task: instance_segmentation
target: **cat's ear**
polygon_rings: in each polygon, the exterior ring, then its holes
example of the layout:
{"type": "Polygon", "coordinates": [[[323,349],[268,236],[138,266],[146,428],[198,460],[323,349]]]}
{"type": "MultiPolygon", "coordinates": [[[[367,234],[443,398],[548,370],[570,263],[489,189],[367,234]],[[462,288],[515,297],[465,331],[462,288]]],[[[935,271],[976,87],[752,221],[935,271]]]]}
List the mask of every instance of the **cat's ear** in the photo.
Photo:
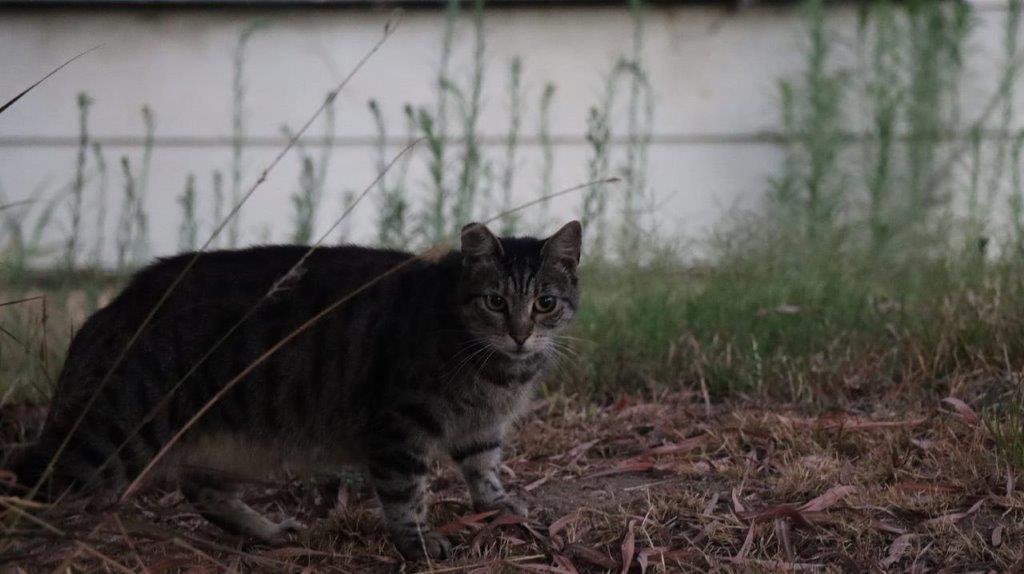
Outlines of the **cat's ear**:
{"type": "Polygon", "coordinates": [[[461,251],[464,256],[473,258],[492,257],[500,257],[503,253],[503,249],[500,241],[485,225],[478,223],[470,223],[463,227],[461,231],[461,251]]]}
{"type": "Polygon", "coordinates": [[[573,268],[577,266],[581,258],[582,228],[580,222],[575,220],[566,224],[546,240],[542,248],[542,254],[545,260],[551,262],[562,262],[573,268]]]}

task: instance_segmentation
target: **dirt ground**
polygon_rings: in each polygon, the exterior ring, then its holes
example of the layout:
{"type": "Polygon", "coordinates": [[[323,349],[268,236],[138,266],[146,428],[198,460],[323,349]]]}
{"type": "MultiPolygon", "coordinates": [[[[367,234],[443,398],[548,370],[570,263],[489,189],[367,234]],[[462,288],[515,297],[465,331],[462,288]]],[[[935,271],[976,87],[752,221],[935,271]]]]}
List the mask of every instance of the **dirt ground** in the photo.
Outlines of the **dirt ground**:
{"type": "MultiPolygon", "coordinates": [[[[148,492],[119,507],[92,510],[75,503],[49,508],[15,498],[1,498],[6,514],[0,546],[0,572],[130,571],[167,572],[259,571],[350,572],[529,572],[884,571],[1020,571],[1024,565],[1024,489],[1017,489],[1018,472],[1001,463],[986,429],[968,400],[921,401],[903,406],[882,401],[876,407],[808,416],[793,407],[744,401],[726,405],[706,405],[697,394],[673,392],[644,402],[626,396],[605,407],[572,401],[540,402],[521,424],[508,454],[504,480],[532,506],[530,518],[473,514],[464,489],[452,469],[439,465],[434,475],[432,521],[455,542],[455,558],[442,563],[404,563],[386,540],[375,499],[356,476],[335,485],[293,481],[249,486],[246,499],[275,518],[295,516],[310,527],[293,541],[274,547],[252,546],[231,538],[202,521],[175,492],[148,492]]],[[[4,425],[38,416],[37,411],[8,409],[4,425]]]]}

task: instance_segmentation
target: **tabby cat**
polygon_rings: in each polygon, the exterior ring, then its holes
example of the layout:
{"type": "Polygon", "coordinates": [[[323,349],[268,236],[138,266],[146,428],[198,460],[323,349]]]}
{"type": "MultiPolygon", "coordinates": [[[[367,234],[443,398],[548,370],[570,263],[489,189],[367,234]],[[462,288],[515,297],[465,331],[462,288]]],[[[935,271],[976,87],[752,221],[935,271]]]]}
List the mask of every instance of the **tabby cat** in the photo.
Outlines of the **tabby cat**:
{"type": "Polygon", "coordinates": [[[36,484],[92,396],[97,396],[43,482],[51,496],[67,492],[115,492],[133,480],[169,440],[226,383],[306,320],[345,295],[355,295],[245,376],[174,444],[149,476],[178,482],[188,501],[210,522],[239,535],[270,543],[298,529],[295,520],[274,523],[244,504],[229,478],[285,469],[326,473],[351,464],[363,465],[380,501],[393,542],[405,557],[445,558],[450,552],[449,541],[426,524],[426,479],[432,459],[445,454],[459,466],[477,508],[525,514],[525,505],[505,492],[499,477],[502,444],[512,420],[525,410],[533,384],[557,349],[557,333],[571,322],[578,305],[577,269],[581,248],[581,225],[573,220],[548,239],[495,237],[484,225],[470,224],[461,231],[461,249],[430,260],[402,252],[347,246],[316,249],[284,283],[278,282],[308,251],[302,246],[274,246],[201,254],[121,360],[130,337],[194,256],[186,254],[163,260],[139,272],[116,299],[93,315],[73,339],[40,440],[18,457],[14,467],[23,484],[36,484]],[[222,341],[227,331],[255,307],[253,313],[222,341]],[[167,393],[184,378],[176,393],[167,393]]]}

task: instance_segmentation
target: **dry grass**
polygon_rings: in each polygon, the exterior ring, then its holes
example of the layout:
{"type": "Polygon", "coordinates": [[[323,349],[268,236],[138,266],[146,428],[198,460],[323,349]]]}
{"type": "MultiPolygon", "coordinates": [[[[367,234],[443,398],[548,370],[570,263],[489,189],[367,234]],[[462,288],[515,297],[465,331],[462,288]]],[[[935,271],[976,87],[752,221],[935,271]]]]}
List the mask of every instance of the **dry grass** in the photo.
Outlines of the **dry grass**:
{"type": "MultiPolygon", "coordinates": [[[[663,572],[828,570],[833,571],[1015,570],[1024,564],[1024,493],[1015,487],[1020,474],[1000,461],[988,431],[967,403],[921,400],[877,401],[873,407],[811,416],[787,405],[744,402],[713,405],[709,413],[698,392],[673,392],[641,400],[626,396],[607,407],[570,399],[541,401],[520,427],[508,457],[505,480],[532,504],[531,519],[474,515],[454,470],[442,465],[435,470],[432,519],[457,542],[455,559],[442,564],[403,564],[386,539],[375,499],[357,478],[335,486],[294,481],[249,486],[246,498],[275,518],[295,514],[312,528],[293,542],[274,547],[253,547],[232,539],[202,521],[174,491],[151,491],[124,506],[90,509],[77,502],[50,508],[10,497],[0,500],[7,513],[33,516],[5,534],[0,566],[32,570],[164,571],[517,572],[663,572]]],[[[6,421],[37,419],[30,410],[4,412],[6,421]]],[[[980,383],[960,382],[965,392],[980,383]]]]}

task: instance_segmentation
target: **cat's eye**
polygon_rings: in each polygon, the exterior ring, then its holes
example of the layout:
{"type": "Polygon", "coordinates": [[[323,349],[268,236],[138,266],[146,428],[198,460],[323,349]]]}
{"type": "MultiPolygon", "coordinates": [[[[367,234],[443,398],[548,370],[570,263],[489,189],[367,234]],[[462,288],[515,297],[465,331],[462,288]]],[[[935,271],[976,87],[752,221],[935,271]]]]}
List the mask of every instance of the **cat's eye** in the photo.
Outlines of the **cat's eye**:
{"type": "Polygon", "coordinates": [[[536,299],[534,303],[535,311],[539,313],[548,313],[554,310],[556,303],[556,299],[551,296],[541,296],[536,299]]]}
{"type": "Polygon", "coordinates": [[[484,298],[486,307],[489,309],[496,312],[500,312],[505,310],[507,304],[504,298],[498,295],[488,295],[484,298]]]}

